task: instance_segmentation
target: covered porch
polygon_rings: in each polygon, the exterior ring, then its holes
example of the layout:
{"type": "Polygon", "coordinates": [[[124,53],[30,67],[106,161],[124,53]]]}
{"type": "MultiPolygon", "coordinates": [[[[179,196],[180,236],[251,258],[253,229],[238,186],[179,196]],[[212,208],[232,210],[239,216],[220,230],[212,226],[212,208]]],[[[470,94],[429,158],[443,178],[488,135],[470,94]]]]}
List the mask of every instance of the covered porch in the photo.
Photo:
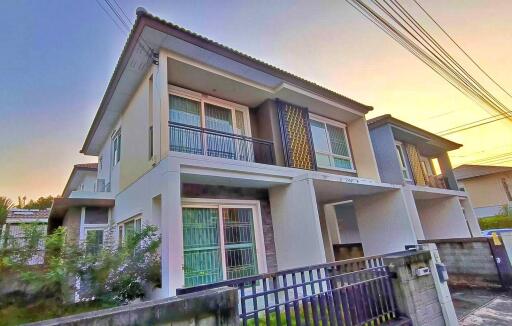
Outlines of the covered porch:
{"type": "Polygon", "coordinates": [[[477,237],[481,236],[480,228],[469,199],[464,192],[445,189],[436,189],[427,187],[411,186],[404,187],[404,194],[411,211],[413,212],[411,216],[417,237],[420,240],[463,238],[477,237]]]}

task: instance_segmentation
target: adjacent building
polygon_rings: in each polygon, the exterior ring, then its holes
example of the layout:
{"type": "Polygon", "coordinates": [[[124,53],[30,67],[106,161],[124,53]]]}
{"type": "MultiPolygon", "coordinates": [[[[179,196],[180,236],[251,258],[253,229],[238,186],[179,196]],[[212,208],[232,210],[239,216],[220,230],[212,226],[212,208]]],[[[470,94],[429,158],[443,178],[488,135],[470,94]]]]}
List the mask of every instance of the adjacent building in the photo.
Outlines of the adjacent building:
{"type": "Polygon", "coordinates": [[[493,216],[506,213],[504,208],[510,207],[512,200],[512,167],[506,166],[465,165],[462,165],[454,169],[455,176],[458,182],[460,189],[467,192],[472,201],[476,215],[480,218],[483,217],[493,216]]]}
{"type": "MultiPolygon", "coordinates": [[[[416,210],[422,200],[432,200],[465,223],[459,203],[470,210],[462,191],[422,187],[411,183],[406,191],[403,183],[381,176],[365,116],[372,108],[151,15],[139,9],[136,21],[82,148],[81,153],[98,158],[97,171],[86,171],[96,177],[82,186],[86,172],[72,174],[61,199],[56,200],[50,218],[50,229],[62,225],[75,228],[79,239],[85,239],[88,229],[97,227],[95,210],[102,210],[102,227],[114,226],[116,241],[123,241],[128,231],[136,230],[147,224],[157,225],[161,231],[162,288],[154,292],[155,297],[171,296],[179,288],[266,272],[332,261],[336,258],[338,245],[345,241],[360,243],[359,254],[374,255],[401,250],[430,233],[430,220],[422,224],[416,210]],[[347,206],[350,210],[350,223],[338,223],[347,206]]],[[[470,236],[466,223],[461,233],[448,227],[442,236],[470,236]]],[[[423,219],[436,219],[434,212],[425,206],[423,219]]],[[[393,146],[390,153],[397,155],[393,146]]]]}
{"type": "MultiPolygon", "coordinates": [[[[2,227],[2,230],[0,240],[0,246],[6,248],[10,247],[15,248],[23,243],[27,244],[26,239],[26,234],[24,230],[24,225],[35,225],[36,227],[43,236],[46,235],[49,215],[49,210],[47,209],[42,210],[36,209],[25,209],[13,208],[8,211],[5,223],[2,227]]],[[[38,246],[39,250],[29,261],[29,264],[34,265],[42,263],[44,258],[44,242],[42,238],[38,246]]]]}

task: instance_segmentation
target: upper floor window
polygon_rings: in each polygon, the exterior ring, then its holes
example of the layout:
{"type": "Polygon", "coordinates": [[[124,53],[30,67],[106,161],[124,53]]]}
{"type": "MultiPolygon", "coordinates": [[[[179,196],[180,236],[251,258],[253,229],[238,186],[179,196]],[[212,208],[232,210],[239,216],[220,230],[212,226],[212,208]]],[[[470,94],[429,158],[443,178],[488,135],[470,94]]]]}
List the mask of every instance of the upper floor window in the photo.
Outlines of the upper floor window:
{"type": "Polygon", "coordinates": [[[411,176],[410,176],[408,168],[407,168],[405,152],[403,145],[401,142],[396,141],[395,144],[396,151],[400,165],[403,177],[407,180],[411,180],[411,176]]]}
{"type": "Polygon", "coordinates": [[[322,168],[337,169],[347,171],[354,172],[354,168],[346,130],[346,126],[342,123],[323,118],[310,114],[310,124],[317,165],[322,168]]]}
{"type": "Polygon", "coordinates": [[[120,161],[121,153],[121,131],[120,129],[114,134],[112,142],[113,149],[112,154],[113,152],[113,166],[118,165],[116,164],[120,161]]]}

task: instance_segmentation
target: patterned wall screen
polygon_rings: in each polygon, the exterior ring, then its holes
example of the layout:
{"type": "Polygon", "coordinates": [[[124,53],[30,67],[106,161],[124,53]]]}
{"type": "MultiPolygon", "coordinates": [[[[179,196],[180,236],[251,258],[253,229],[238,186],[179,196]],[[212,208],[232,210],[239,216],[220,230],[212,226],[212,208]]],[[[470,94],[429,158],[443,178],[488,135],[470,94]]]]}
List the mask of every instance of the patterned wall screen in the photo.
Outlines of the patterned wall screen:
{"type": "Polygon", "coordinates": [[[404,144],[412,171],[414,180],[417,185],[423,186],[427,185],[427,176],[425,175],[421,166],[421,162],[420,158],[419,153],[414,145],[410,144],[404,144]]]}
{"type": "Polygon", "coordinates": [[[316,165],[309,123],[308,109],[277,100],[277,107],[283,143],[286,165],[290,167],[312,170],[316,170],[316,165]]]}

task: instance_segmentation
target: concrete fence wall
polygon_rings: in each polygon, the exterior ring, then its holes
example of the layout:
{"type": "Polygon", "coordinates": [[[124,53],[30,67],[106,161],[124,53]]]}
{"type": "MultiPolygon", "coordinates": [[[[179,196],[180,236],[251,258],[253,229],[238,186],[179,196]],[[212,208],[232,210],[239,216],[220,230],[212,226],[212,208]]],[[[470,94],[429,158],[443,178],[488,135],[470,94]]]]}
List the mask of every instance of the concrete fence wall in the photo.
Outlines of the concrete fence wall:
{"type": "Polygon", "coordinates": [[[239,325],[238,302],[238,291],[233,288],[224,287],[165,299],[139,303],[108,309],[101,310],[70,316],[28,324],[34,326],[42,326],[65,325],[69,326],[102,325],[130,326],[135,325],[186,325],[190,326],[231,325],[239,325]]]}
{"type": "Polygon", "coordinates": [[[460,239],[447,239],[429,240],[419,241],[422,243],[435,243],[442,261],[446,266],[449,277],[449,283],[451,286],[470,287],[501,287],[501,281],[493,254],[487,238],[464,238],[460,239]]]}

